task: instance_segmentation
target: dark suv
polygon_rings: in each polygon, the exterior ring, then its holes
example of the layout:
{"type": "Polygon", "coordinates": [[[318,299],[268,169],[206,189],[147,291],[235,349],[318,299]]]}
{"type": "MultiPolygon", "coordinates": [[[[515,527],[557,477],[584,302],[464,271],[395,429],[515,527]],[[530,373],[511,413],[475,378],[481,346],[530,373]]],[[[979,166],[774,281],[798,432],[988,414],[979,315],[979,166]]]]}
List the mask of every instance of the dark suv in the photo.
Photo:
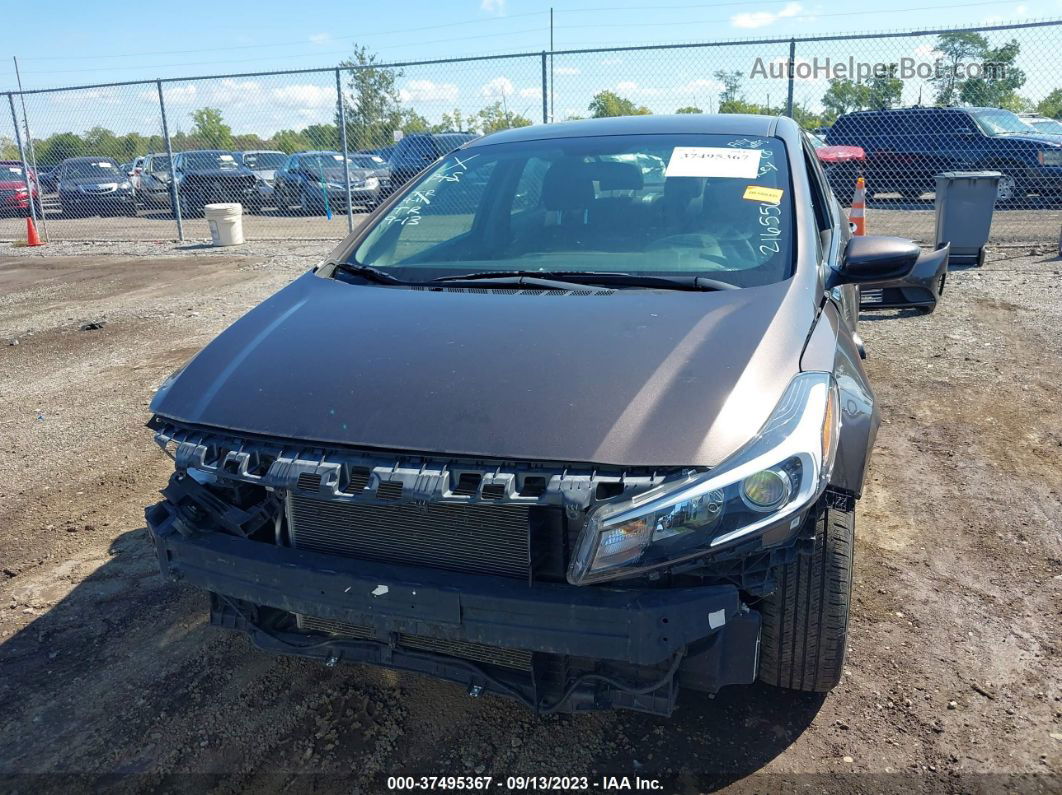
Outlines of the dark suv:
{"type": "Polygon", "coordinates": [[[390,188],[394,189],[405,183],[429,165],[443,156],[476,138],[476,134],[464,132],[449,132],[447,133],[427,133],[407,135],[397,143],[392,152],[388,164],[390,172],[390,188]]]}
{"type": "Polygon", "coordinates": [[[840,117],[827,132],[828,145],[860,146],[866,152],[863,167],[868,193],[898,193],[909,199],[916,199],[924,193],[935,189],[935,174],[954,170],[999,170],[1002,174],[999,189],[1000,200],[1017,199],[1030,193],[1053,194],[1062,192],[1062,137],[1041,133],[1008,110],[990,108],[914,108],[854,112],[840,117]]]}
{"type": "Polygon", "coordinates": [[[947,259],[947,248],[928,254],[900,238],[850,237],[847,219],[830,192],[811,144],[790,118],[684,115],[602,119],[501,131],[452,152],[398,192],[321,263],[238,320],[158,389],[149,425],[177,465],[160,501],[145,513],[164,574],[212,592],[211,623],[248,632],[256,644],[271,651],[420,672],[514,698],[541,712],[625,708],[669,715],[680,686],[708,691],[756,680],[803,691],[828,691],[842,676],[851,588],[855,512],[880,416],[855,330],[859,286],[883,286],[906,276],[919,261],[947,259]]]}
{"type": "Polygon", "coordinates": [[[222,150],[194,150],[174,154],[173,170],[177,184],[181,209],[191,215],[201,214],[207,203],[240,203],[246,207],[253,207],[260,203],[257,188],[258,179],[252,171],[238,162],[234,153],[222,150]]]}

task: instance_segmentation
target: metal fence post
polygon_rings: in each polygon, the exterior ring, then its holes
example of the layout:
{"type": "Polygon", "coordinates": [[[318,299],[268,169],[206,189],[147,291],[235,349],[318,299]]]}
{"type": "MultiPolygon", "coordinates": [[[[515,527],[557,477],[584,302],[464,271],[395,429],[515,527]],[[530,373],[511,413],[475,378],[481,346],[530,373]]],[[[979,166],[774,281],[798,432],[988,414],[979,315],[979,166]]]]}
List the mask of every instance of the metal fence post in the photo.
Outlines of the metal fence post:
{"type": "Polygon", "coordinates": [[[785,115],[792,118],[793,114],[793,109],[795,57],[795,52],[796,42],[795,38],[791,38],[790,42],[787,69],[787,78],[788,82],[787,89],[786,112],[785,115]]]}
{"type": "MultiPolygon", "coordinates": [[[[35,226],[37,219],[33,195],[34,191],[30,181],[30,173],[27,162],[24,149],[13,98],[13,94],[9,93],[8,96],[16,140],[18,150],[23,172],[23,176],[26,183],[29,208],[31,217],[35,226]]],[[[37,183],[38,201],[41,201],[40,194],[39,177],[37,183]]]]}
{"type": "Polygon", "coordinates": [[[160,106],[163,133],[169,165],[171,205],[176,221],[178,240],[183,243],[184,237],[179,196],[175,175],[173,150],[169,133],[161,80],[156,80],[157,89],[160,106]]]}
{"type": "Polygon", "coordinates": [[[541,77],[542,99],[542,119],[543,123],[549,123],[548,112],[548,99],[547,68],[547,55],[545,51],[541,52],[541,77]]]}
{"type": "Polygon", "coordinates": [[[348,232],[353,232],[353,220],[352,201],[349,168],[349,160],[345,110],[345,106],[341,84],[341,69],[337,67],[335,71],[341,148],[342,150],[344,179],[346,190],[348,232]]]}

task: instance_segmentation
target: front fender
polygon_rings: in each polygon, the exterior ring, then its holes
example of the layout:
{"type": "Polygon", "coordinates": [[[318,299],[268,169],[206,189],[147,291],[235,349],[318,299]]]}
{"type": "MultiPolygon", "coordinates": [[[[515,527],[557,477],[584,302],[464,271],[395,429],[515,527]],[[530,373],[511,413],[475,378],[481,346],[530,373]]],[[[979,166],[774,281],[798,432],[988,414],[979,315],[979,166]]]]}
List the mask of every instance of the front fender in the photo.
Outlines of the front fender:
{"type": "Polygon", "coordinates": [[[801,361],[802,371],[830,371],[838,384],[840,404],[840,429],[837,455],[830,481],[832,487],[851,493],[858,499],[861,495],[871,452],[880,422],[880,412],[861,361],[858,344],[833,303],[827,302],[810,334],[801,361]]]}

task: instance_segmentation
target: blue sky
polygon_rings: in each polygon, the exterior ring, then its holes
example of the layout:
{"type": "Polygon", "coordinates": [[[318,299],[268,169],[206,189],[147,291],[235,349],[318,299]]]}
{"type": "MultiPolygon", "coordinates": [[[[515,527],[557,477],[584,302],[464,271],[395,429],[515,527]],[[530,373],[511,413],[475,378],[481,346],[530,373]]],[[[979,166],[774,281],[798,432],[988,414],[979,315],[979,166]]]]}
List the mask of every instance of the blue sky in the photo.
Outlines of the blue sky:
{"type": "MultiPolygon", "coordinates": [[[[549,43],[549,3],[526,0],[405,0],[387,3],[322,0],[305,6],[273,2],[181,0],[178,5],[50,0],[45,18],[38,3],[11,3],[3,12],[8,33],[0,47],[0,90],[16,85],[10,55],[18,55],[26,89],[151,78],[331,66],[343,58],[354,41],[368,46],[388,62],[543,50],[549,43]]],[[[557,49],[878,31],[954,25],[987,24],[1062,17],[1062,0],[1028,0],[1023,3],[944,0],[898,0],[870,5],[770,0],[763,2],[685,2],[681,0],[554,0],[554,39],[557,49]]],[[[747,45],[696,50],[558,57],[554,62],[553,109],[557,118],[584,112],[594,92],[607,87],[661,113],[692,103],[711,111],[720,89],[712,74],[719,69],[749,70],[757,56],[767,62],[786,56],[785,46],[747,45]]],[[[221,107],[234,130],[264,133],[330,119],[335,98],[332,74],[170,84],[166,89],[172,126],[188,129],[190,110],[208,104],[221,107]]],[[[496,100],[536,121],[541,120],[540,65],[536,59],[406,68],[399,84],[406,103],[433,120],[455,107],[468,114],[496,100]]],[[[157,124],[150,85],[36,96],[27,99],[36,137],[66,128],[78,131],[99,124],[121,132],[136,129],[150,133],[157,124]]],[[[1062,28],[1043,28],[1011,34],[992,34],[993,43],[1015,35],[1023,45],[1020,63],[1030,77],[1021,92],[1037,99],[1054,87],[1062,28]]],[[[902,56],[931,61],[933,37],[908,37],[881,41],[817,44],[798,49],[797,57],[894,61],[902,56]]],[[[758,79],[744,82],[748,100],[781,105],[785,87],[781,81],[758,79]]],[[[825,79],[797,81],[796,100],[814,110],[826,86],[825,79]]],[[[922,82],[914,79],[905,87],[904,101],[916,102],[922,82]]],[[[0,113],[0,136],[11,126],[0,113]]]]}

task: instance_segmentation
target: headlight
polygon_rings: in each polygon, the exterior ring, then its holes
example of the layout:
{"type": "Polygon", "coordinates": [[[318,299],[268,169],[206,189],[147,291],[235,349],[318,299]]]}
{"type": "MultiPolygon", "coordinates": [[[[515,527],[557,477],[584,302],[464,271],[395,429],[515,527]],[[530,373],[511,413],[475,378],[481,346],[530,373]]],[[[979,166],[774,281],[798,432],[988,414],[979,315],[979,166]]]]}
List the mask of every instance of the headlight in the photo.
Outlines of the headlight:
{"type": "Polygon", "coordinates": [[[365,179],[364,184],[365,189],[374,189],[380,186],[379,179],[375,177],[370,177],[365,179]]]}
{"type": "Polygon", "coordinates": [[[1050,150],[1042,150],[1038,152],[1038,160],[1042,165],[1055,166],[1062,166],[1062,149],[1054,149],[1050,150]]]}
{"type": "Polygon", "coordinates": [[[131,187],[131,183],[127,181],[122,181],[124,182],[119,183],[118,188],[124,190],[130,189],[131,187]]]}
{"type": "Polygon", "coordinates": [[[591,512],[580,535],[568,575],[569,583],[579,584],[624,577],[708,554],[715,548],[780,524],[788,531],[800,524],[802,511],[818,499],[828,482],[836,449],[839,430],[837,387],[828,373],[805,373],[795,377],[759,433],[726,461],[711,471],[694,472],[627,500],[605,504],[591,512]]]}

